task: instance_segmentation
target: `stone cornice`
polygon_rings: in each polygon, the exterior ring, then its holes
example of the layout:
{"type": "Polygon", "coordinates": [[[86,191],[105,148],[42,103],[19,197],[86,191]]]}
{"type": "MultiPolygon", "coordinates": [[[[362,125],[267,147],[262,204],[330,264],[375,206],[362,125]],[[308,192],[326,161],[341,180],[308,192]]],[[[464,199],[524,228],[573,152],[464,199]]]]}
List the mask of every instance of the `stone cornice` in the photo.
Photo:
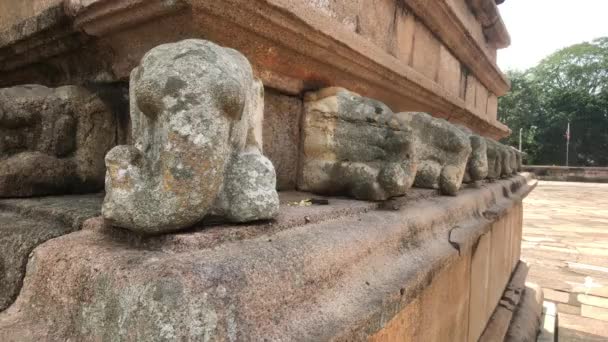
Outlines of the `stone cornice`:
{"type": "MultiPolygon", "coordinates": [[[[23,50],[16,49],[13,44],[0,50],[0,58],[11,63],[0,64],[0,70],[14,70],[18,67],[27,66],[61,54],[62,58],[91,36],[103,39],[104,48],[95,47],[93,51],[107,53],[97,63],[107,70],[109,64],[112,77],[119,79],[128,79],[130,70],[143,53],[156,45],[190,37],[202,37],[239,50],[247,56],[266,85],[292,94],[327,86],[341,86],[386,103],[395,111],[424,111],[468,126],[478,133],[494,138],[501,138],[511,133],[506,126],[471,109],[459,95],[446,90],[434,80],[420,73],[365,38],[337,24],[332,18],[322,15],[302,1],[278,0],[228,0],[218,1],[196,0],[68,0],[58,10],[60,20],[53,21],[64,31],[55,30],[51,38],[37,43],[39,35],[43,36],[52,31],[37,28],[22,36],[23,50]],[[128,40],[138,42],[132,47],[124,45],[128,40]],[[166,33],[177,28],[179,34],[170,35],[166,33]],[[119,39],[124,32],[129,39],[119,39]],[[175,21],[169,18],[175,14],[175,21]]],[[[452,46],[461,46],[458,58],[476,68],[470,69],[485,84],[495,84],[489,89],[498,96],[508,89],[508,83],[470,36],[461,44],[459,35],[450,35],[452,46]]],[[[460,21],[443,5],[444,12],[439,15],[449,17],[460,31],[464,30],[460,21]]],[[[63,82],[75,77],[70,73],[63,82]]],[[[421,5],[428,10],[435,5],[421,5]]],[[[444,1],[429,1],[434,4],[444,1]]],[[[428,17],[438,19],[438,15],[428,17]]]]}
{"type": "Polygon", "coordinates": [[[504,48],[509,46],[511,42],[510,37],[498,9],[497,4],[494,0],[467,0],[467,2],[481,24],[485,35],[489,44],[496,48],[504,48]]]}
{"type": "MultiPolygon", "coordinates": [[[[229,41],[224,31],[213,32],[208,37],[221,43],[239,49],[261,70],[261,76],[267,75],[269,70],[275,75],[281,75],[281,82],[293,80],[290,84],[295,92],[326,86],[342,86],[361,94],[385,102],[395,111],[410,110],[422,110],[467,126],[479,133],[494,138],[501,138],[510,134],[510,130],[503,124],[488,119],[470,111],[462,98],[443,89],[440,85],[381,49],[365,38],[338,25],[330,18],[320,14],[299,2],[284,0],[225,0],[220,3],[200,0],[187,0],[191,3],[193,15],[204,17],[200,21],[209,23],[210,28],[216,20],[223,26],[230,24],[229,41]],[[333,70],[331,75],[320,74],[318,70],[333,70]]],[[[493,70],[501,77],[504,93],[510,86],[496,66],[493,70]]],[[[268,79],[264,79],[264,83],[271,86],[268,79]]]]}
{"type": "Polygon", "coordinates": [[[478,79],[491,91],[498,96],[504,95],[510,88],[510,84],[507,78],[500,70],[489,54],[477,43],[465,25],[460,19],[446,0],[437,0],[433,1],[423,0],[405,0],[406,5],[424,22],[457,57],[463,64],[467,66],[478,79]]]}
{"type": "Polygon", "coordinates": [[[72,30],[70,18],[66,14],[62,6],[55,6],[49,8],[38,15],[27,19],[0,33],[0,70],[4,71],[16,69],[23,66],[35,63],[40,61],[80,47],[85,40],[86,42],[86,37],[72,30]]]}
{"type": "Polygon", "coordinates": [[[74,27],[85,32],[90,35],[95,36],[101,36],[128,28],[156,18],[175,13],[186,8],[188,4],[182,0],[173,0],[169,1],[163,0],[65,0],[65,5],[66,11],[70,16],[74,17],[74,27]]]}

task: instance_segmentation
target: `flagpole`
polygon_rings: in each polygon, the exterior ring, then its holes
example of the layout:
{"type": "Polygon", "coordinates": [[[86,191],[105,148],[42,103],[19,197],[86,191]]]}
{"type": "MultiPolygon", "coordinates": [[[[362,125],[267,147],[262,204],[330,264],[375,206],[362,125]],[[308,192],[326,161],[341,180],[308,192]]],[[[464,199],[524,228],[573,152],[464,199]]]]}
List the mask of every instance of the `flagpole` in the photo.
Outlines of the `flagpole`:
{"type": "Polygon", "coordinates": [[[570,132],[570,123],[568,120],[568,124],[566,134],[567,143],[566,146],[566,165],[568,168],[569,164],[569,150],[570,132]]]}

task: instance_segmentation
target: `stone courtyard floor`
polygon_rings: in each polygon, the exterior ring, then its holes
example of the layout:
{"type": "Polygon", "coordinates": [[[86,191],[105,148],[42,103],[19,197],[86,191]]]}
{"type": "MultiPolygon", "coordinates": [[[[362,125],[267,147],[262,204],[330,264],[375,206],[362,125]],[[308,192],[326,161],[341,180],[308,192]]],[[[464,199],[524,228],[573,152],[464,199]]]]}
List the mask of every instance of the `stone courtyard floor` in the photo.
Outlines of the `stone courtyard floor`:
{"type": "Polygon", "coordinates": [[[524,201],[524,226],[522,248],[522,258],[531,265],[528,281],[534,282],[543,288],[546,301],[551,301],[557,305],[558,317],[558,338],[559,342],[572,341],[608,341],[608,184],[540,181],[538,186],[524,201]]]}

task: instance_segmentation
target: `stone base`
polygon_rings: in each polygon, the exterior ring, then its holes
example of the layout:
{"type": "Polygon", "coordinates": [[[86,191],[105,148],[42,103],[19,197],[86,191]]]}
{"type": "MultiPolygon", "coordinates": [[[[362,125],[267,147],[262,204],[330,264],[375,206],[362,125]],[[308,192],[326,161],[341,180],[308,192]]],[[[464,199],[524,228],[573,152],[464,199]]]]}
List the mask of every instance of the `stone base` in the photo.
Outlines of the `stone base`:
{"type": "Polygon", "coordinates": [[[99,194],[86,195],[55,197],[48,197],[32,199],[10,199],[0,200],[0,310],[3,310],[13,302],[21,287],[29,255],[35,247],[49,240],[78,230],[86,219],[99,215],[101,203],[103,196],[99,194]]]}
{"type": "Polygon", "coordinates": [[[220,225],[199,227],[183,233],[151,237],[140,237],[128,232],[104,226],[99,218],[86,223],[92,227],[48,241],[35,249],[29,261],[23,287],[15,303],[0,315],[0,341],[67,340],[91,341],[96,340],[150,341],[169,340],[358,340],[435,340],[474,341],[481,333],[498,302],[518,260],[521,237],[522,200],[537,183],[527,173],[507,179],[464,189],[455,197],[438,196],[435,190],[412,189],[407,196],[388,202],[378,203],[329,198],[329,205],[300,205],[310,195],[302,193],[282,193],[281,215],[275,222],[234,226],[220,225]]]}

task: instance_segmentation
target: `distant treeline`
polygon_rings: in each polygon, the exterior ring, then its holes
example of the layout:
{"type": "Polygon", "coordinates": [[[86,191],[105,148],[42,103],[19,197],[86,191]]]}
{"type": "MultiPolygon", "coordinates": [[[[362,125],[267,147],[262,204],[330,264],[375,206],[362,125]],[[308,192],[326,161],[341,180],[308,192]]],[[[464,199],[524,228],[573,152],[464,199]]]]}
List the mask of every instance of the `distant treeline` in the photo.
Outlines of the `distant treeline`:
{"type": "Polygon", "coordinates": [[[536,66],[525,71],[511,71],[507,73],[512,83],[512,91],[499,100],[499,120],[508,125],[513,131],[511,136],[502,141],[517,148],[519,140],[519,130],[522,129],[522,150],[528,154],[527,164],[548,165],[564,165],[566,158],[566,129],[570,121],[570,136],[569,159],[570,165],[587,166],[608,166],[608,36],[589,42],[573,45],[558,51],[543,60],[536,66]]]}

